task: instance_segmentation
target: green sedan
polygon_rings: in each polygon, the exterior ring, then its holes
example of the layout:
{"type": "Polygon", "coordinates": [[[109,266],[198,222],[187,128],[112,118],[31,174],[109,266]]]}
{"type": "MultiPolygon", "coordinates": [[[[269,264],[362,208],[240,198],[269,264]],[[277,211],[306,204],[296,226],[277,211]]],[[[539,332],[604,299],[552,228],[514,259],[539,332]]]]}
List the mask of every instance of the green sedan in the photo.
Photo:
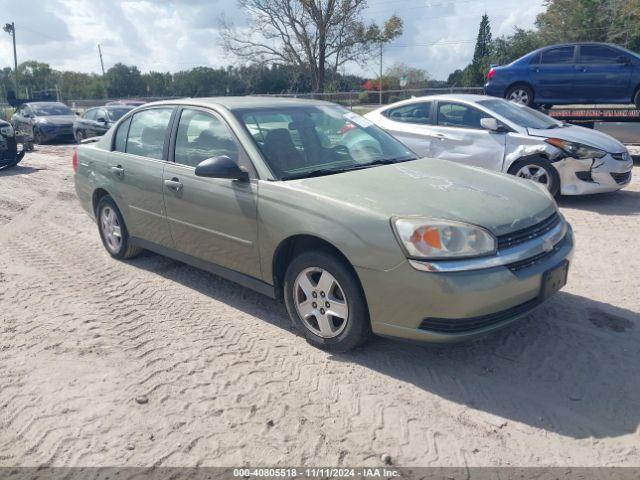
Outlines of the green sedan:
{"type": "Polygon", "coordinates": [[[317,101],[254,97],[176,100],[147,104],[127,114],[97,142],[79,145],[74,157],[76,191],[83,207],[96,221],[103,244],[112,258],[128,259],[147,249],[209,271],[284,302],[292,321],[313,345],[332,351],[346,351],[362,344],[373,334],[426,342],[448,342],[469,339],[499,329],[530,312],[565,285],[573,248],[573,232],[546,190],[533,182],[446,161],[422,158],[364,118],[334,104],[317,101]]]}

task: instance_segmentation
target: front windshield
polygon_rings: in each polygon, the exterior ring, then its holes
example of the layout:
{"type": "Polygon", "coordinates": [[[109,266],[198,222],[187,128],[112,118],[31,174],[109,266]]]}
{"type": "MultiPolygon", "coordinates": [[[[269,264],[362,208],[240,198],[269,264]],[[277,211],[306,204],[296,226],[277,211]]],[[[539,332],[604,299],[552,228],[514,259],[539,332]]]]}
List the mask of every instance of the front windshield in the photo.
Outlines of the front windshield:
{"type": "Polygon", "coordinates": [[[547,115],[525,106],[519,105],[509,101],[501,99],[490,99],[486,100],[481,100],[477,103],[518,125],[525,128],[542,129],[548,129],[560,127],[562,124],[547,115]]]}
{"type": "Polygon", "coordinates": [[[123,115],[133,109],[131,108],[133,107],[123,107],[119,108],[110,108],[106,109],[108,118],[109,121],[114,122],[115,122],[120,119],[123,115]]]}
{"type": "Polygon", "coordinates": [[[339,106],[326,106],[310,105],[291,107],[246,109],[238,109],[234,113],[246,127],[258,146],[272,170],[280,180],[285,180],[331,174],[383,164],[413,160],[417,158],[413,152],[368,120],[339,106]]]}
{"type": "Polygon", "coordinates": [[[73,115],[73,111],[66,106],[67,105],[54,103],[52,104],[32,105],[31,107],[33,111],[36,116],[43,116],[66,115],[73,115]]]}

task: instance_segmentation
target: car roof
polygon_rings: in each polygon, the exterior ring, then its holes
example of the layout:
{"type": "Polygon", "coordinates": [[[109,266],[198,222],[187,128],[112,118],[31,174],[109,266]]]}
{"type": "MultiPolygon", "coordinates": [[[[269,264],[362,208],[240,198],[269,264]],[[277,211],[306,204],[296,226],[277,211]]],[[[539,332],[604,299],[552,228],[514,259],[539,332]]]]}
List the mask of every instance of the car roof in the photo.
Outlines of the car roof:
{"type": "Polygon", "coordinates": [[[35,106],[48,105],[62,105],[66,106],[64,103],[55,101],[38,101],[34,102],[25,102],[24,105],[31,105],[35,106]]]}
{"type": "Polygon", "coordinates": [[[175,104],[179,105],[184,104],[207,107],[216,106],[221,106],[231,110],[246,108],[259,108],[307,106],[316,105],[320,106],[335,105],[330,102],[315,100],[286,97],[246,96],[223,96],[219,97],[186,98],[155,102],[146,104],[144,106],[175,104]]]}
{"type": "MultiPolygon", "coordinates": [[[[398,106],[399,105],[407,103],[408,104],[417,101],[432,101],[436,100],[445,101],[458,101],[475,102],[492,98],[488,96],[484,95],[476,94],[436,94],[434,95],[428,95],[419,97],[415,97],[401,101],[397,102],[398,106]]],[[[397,104],[392,104],[390,105],[386,105],[379,109],[386,109],[397,104]]]]}

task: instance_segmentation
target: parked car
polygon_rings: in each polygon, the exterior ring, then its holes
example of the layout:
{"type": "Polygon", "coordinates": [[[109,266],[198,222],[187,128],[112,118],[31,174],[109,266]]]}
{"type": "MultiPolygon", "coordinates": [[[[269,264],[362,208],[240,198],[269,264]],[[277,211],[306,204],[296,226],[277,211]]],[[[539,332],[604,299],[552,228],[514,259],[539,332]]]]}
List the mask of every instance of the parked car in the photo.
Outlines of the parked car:
{"type": "Polygon", "coordinates": [[[530,106],[535,104],[548,106],[566,104],[634,103],[640,109],[640,55],[617,45],[602,43],[570,43],[542,48],[532,52],[505,66],[495,66],[488,72],[487,81],[484,87],[487,94],[507,99],[530,106]]]}
{"type": "Polygon", "coordinates": [[[18,134],[29,136],[33,138],[34,143],[40,144],[55,140],[64,141],[74,140],[73,133],[73,124],[75,120],[75,113],[68,107],[62,103],[56,102],[31,102],[22,104],[16,111],[11,120],[14,128],[18,134]]]}
{"type": "Polygon", "coordinates": [[[116,122],[126,113],[136,107],[124,105],[108,105],[108,106],[92,108],[88,110],[81,116],[76,118],[73,125],[73,131],[74,137],[78,143],[87,138],[97,136],[101,136],[116,122]]]}
{"type": "Polygon", "coordinates": [[[25,154],[24,147],[17,142],[14,130],[10,123],[0,119],[0,170],[8,168],[17,165],[23,158],[25,154]]]}
{"type": "Polygon", "coordinates": [[[617,191],[630,183],[633,161],[624,145],[608,135],[591,129],[560,122],[534,109],[505,100],[485,96],[460,94],[421,97],[395,103],[370,112],[364,116],[390,133],[421,156],[443,159],[527,178],[544,185],[552,195],[560,194],[575,195],[617,191]]]}
{"type": "Polygon", "coordinates": [[[112,257],[126,260],[145,248],[212,272],[285,302],[290,317],[313,345],[342,352],[362,344],[372,333],[421,341],[447,342],[471,338],[498,329],[530,312],[564,285],[573,248],[573,233],[548,192],[535,183],[434,159],[421,159],[391,136],[353,112],[326,102],[289,99],[223,97],[207,99],[186,99],[152,103],[127,114],[98,141],[79,145],[73,159],[76,190],[82,207],[95,219],[105,248],[112,257]]]}

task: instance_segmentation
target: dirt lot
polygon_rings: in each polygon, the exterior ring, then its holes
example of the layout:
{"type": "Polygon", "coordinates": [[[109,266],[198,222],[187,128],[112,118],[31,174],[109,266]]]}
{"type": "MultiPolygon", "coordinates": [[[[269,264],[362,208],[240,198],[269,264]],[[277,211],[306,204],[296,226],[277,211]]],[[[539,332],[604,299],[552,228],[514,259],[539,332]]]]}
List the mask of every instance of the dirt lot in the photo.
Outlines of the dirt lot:
{"type": "Polygon", "coordinates": [[[282,305],[231,283],[149,252],[130,262],[113,261],[101,246],[96,228],[75,201],[70,147],[52,146],[27,155],[20,166],[0,174],[0,465],[164,465],[168,466],[223,465],[381,465],[381,454],[389,454],[396,465],[431,466],[640,465],[640,166],[635,166],[633,185],[615,194],[561,200],[560,205],[576,231],[577,250],[567,287],[523,323],[475,343],[455,346],[412,346],[378,338],[366,348],[347,355],[330,355],[311,347],[291,331],[282,305]]]}

